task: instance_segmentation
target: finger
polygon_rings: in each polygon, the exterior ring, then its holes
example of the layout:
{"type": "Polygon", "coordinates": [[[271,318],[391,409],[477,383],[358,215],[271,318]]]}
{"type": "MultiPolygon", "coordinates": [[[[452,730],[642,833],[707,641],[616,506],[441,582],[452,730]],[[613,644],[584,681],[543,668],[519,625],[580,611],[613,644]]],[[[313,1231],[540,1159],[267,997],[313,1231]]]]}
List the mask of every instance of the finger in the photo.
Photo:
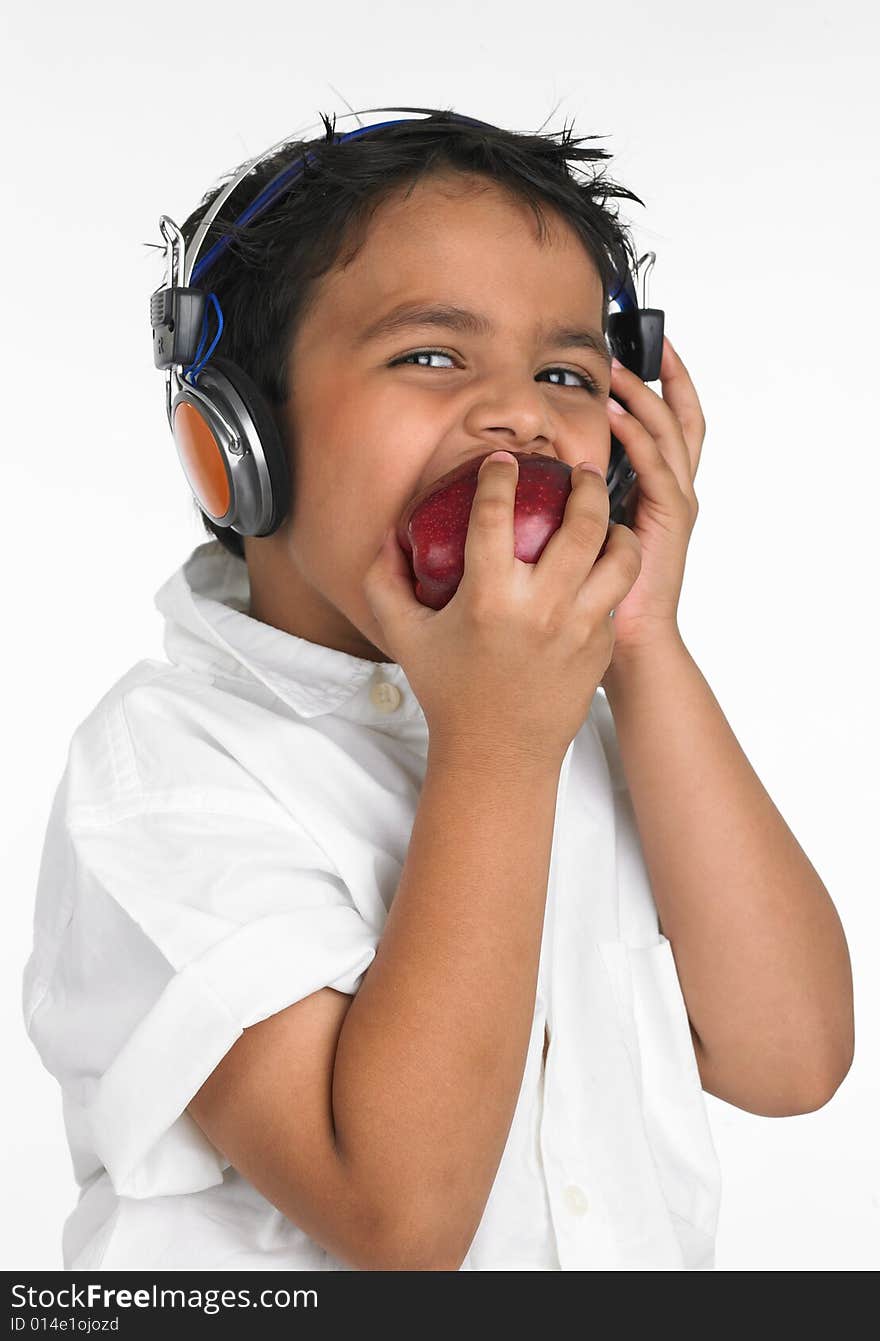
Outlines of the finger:
{"type": "Polygon", "coordinates": [[[491,575],[494,580],[509,572],[514,562],[514,508],[518,476],[518,463],[511,453],[493,453],[480,464],[475,492],[472,503],[465,542],[463,582],[474,579],[481,580],[491,575]]]}
{"type": "Polygon", "coordinates": [[[607,403],[610,428],[623,447],[630,462],[638,477],[639,489],[646,498],[661,504],[668,503],[671,495],[692,497],[693,492],[688,463],[681,464],[685,448],[681,447],[678,467],[665,456],[654,437],[638,419],[609,398],[607,403]]]}
{"type": "Polygon", "coordinates": [[[641,571],[642,549],[639,539],[631,529],[624,525],[612,523],[603,549],[578,592],[576,604],[597,616],[606,615],[622,601],[634,585],[641,571]]]}
{"type": "Polygon", "coordinates": [[[665,462],[670,466],[683,492],[691,492],[694,472],[688,449],[683,436],[682,427],[670,405],[632,371],[622,366],[618,368],[612,367],[611,394],[607,402],[613,432],[618,419],[613,409],[616,403],[612,396],[623,402],[624,411],[639,423],[648,434],[665,462]]]}
{"type": "Polygon", "coordinates": [[[660,376],[663,398],[672,410],[681,425],[683,438],[688,450],[692,481],[695,476],[699,463],[706,430],[706,424],[699,398],[686,366],[667,338],[664,337],[660,376]]]}
{"type": "Polygon", "coordinates": [[[408,560],[396,536],[394,528],[390,528],[384,538],[379,550],[362,577],[362,586],[370,609],[382,628],[390,631],[401,617],[427,613],[425,608],[415,595],[413,585],[413,577],[408,560]]]}
{"type": "Polygon", "coordinates": [[[571,490],[566,502],[562,523],[549,539],[538,559],[534,580],[557,587],[561,581],[573,588],[579,587],[596,558],[608,533],[610,501],[604,475],[601,471],[581,469],[580,463],[571,472],[571,490]]]}

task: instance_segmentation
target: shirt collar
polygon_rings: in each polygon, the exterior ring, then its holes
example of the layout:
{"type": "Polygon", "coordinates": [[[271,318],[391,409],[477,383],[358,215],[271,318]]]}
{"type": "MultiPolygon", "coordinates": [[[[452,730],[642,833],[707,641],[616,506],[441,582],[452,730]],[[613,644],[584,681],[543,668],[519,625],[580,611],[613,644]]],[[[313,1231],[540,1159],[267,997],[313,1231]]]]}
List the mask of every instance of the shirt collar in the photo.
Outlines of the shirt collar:
{"type": "Polygon", "coordinates": [[[373,676],[394,683],[409,700],[415,700],[402,669],[397,663],[380,663],[321,645],[254,619],[247,613],[250,601],[250,580],[246,562],[229,552],[216,539],[197,546],[180,568],[160,587],[154,598],[155,606],[165,618],[164,649],[171,661],[211,673],[255,677],[305,719],[332,712],[349,703],[373,676]]]}

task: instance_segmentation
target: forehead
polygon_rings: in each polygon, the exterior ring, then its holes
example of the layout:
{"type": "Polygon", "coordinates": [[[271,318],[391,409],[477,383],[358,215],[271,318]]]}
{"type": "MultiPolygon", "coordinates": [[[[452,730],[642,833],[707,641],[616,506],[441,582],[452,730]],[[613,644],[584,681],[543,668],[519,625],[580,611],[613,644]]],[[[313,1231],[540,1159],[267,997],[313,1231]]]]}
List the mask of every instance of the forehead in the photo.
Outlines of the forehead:
{"type": "MultiPolygon", "coordinates": [[[[500,183],[482,174],[448,171],[434,172],[414,182],[406,182],[390,192],[375,209],[367,232],[367,243],[377,252],[388,235],[396,238],[401,234],[435,235],[440,231],[463,235],[483,232],[489,226],[510,240],[516,236],[522,243],[541,244],[534,210],[528,201],[500,183]]],[[[551,203],[540,201],[548,240],[558,247],[580,245],[574,229],[551,203]]]]}
{"type": "Polygon", "coordinates": [[[596,266],[573,226],[551,206],[542,203],[543,238],[532,206],[481,177],[436,174],[409,187],[403,186],[378,205],[359,239],[360,249],[347,263],[345,257],[323,277],[312,312],[316,325],[328,323],[361,329],[386,310],[407,299],[427,297],[485,311],[494,307],[513,319],[521,311],[524,320],[580,320],[589,316],[601,326],[602,283],[596,266]]]}

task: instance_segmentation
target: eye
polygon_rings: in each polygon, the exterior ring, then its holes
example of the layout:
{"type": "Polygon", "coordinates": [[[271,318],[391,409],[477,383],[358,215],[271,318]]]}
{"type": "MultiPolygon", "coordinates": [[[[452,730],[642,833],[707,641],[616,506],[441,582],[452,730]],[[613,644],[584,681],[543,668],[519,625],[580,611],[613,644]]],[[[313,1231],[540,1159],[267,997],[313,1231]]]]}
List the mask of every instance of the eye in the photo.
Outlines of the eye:
{"type": "MultiPolygon", "coordinates": [[[[600,388],[597,382],[588,374],[581,371],[562,367],[555,367],[542,370],[540,376],[546,373],[562,373],[579,379],[581,387],[559,383],[550,383],[565,389],[585,389],[591,394],[596,395],[600,394],[600,388]]],[[[410,360],[429,358],[436,356],[453,360],[454,356],[446,351],[438,349],[425,349],[407,354],[392,361],[390,367],[404,365],[428,367],[428,364],[414,365],[410,360]]]]}
{"type": "Polygon", "coordinates": [[[396,366],[408,363],[412,359],[429,358],[436,355],[445,358],[452,359],[452,355],[443,350],[429,349],[414,352],[393,360],[389,366],[396,366]]]}
{"type": "MultiPolygon", "coordinates": [[[[594,379],[587,374],[582,372],[561,367],[542,370],[543,372],[550,373],[562,373],[580,379],[581,385],[594,394],[599,394],[599,388],[594,379]]],[[[553,385],[563,385],[554,383],[553,385]]]]}

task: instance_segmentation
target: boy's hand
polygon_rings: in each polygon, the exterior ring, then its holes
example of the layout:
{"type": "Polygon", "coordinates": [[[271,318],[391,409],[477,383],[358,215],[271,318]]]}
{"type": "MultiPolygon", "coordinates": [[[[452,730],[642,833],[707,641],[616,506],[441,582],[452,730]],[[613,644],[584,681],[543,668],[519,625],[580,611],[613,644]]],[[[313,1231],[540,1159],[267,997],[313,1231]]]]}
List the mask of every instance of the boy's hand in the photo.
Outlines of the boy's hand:
{"type": "Polygon", "coordinates": [[[512,766],[524,761],[559,768],[568,746],[587,717],[596,688],[611,659],[614,636],[612,611],[631,589],[640,568],[639,540],[627,526],[609,526],[609,500],[603,472],[574,470],[562,522],[533,565],[514,557],[514,516],[518,463],[488,457],[481,463],[466,536],[464,575],[453,597],[439,612],[422,605],[416,598],[408,563],[392,529],[364,577],[364,592],[382,634],[381,646],[402,666],[427,719],[432,743],[475,757],[503,750],[512,766]]]}
{"type": "Polygon", "coordinates": [[[642,561],[638,580],[614,611],[614,657],[619,658],[671,635],[678,638],[677,613],[688,545],[699,509],[693,486],[706,427],[698,396],[687,370],[668,340],[664,339],[660,376],[662,397],[626,367],[612,367],[611,391],[625,402],[628,412],[615,413],[610,398],[608,415],[612,433],[620,440],[638,476],[637,506],[631,528],[640,541],[642,561]]]}

